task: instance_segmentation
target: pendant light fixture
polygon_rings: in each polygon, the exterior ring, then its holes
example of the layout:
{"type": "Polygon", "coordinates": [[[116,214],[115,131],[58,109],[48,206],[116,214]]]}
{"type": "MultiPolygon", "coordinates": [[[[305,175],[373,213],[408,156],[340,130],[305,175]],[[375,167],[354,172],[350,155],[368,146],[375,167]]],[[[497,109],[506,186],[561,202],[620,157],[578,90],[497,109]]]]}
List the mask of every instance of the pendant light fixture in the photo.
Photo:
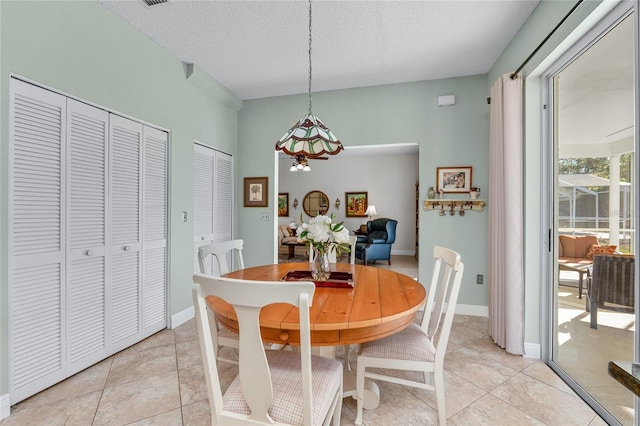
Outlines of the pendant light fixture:
{"type": "Polygon", "coordinates": [[[295,161],[289,171],[309,171],[311,170],[308,164],[308,159],[318,158],[325,154],[330,155],[335,155],[344,149],[341,143],[324,123],[312,113],[312,97],[311,93],[312,83],[312,7],[311,0],[309,0],[309,48],[308,52],[309,62],[309,81],[308,92],[309,108],[308,113],[302,117],[276,142],[275,149],[283,151],[293,157],[295,161]]]}

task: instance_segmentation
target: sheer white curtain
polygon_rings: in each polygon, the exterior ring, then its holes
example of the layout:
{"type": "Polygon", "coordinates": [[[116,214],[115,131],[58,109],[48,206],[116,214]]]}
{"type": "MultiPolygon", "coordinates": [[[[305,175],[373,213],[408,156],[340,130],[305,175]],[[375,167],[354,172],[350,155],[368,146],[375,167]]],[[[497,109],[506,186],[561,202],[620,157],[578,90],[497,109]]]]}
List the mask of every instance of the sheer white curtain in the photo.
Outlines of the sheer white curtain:
{"type": "Polygon", "coordinates": [[[523,354],[524,340],[524,329],[523,230],[523,169],[522,146],[522,79],[520,74],[516,79],[511,79],[508,73],[493,84],[491,91],[490,128],[489,191],[491,198],[489,213],[489,320],[490,334],[497,345],[514,354],[523,354]]]}

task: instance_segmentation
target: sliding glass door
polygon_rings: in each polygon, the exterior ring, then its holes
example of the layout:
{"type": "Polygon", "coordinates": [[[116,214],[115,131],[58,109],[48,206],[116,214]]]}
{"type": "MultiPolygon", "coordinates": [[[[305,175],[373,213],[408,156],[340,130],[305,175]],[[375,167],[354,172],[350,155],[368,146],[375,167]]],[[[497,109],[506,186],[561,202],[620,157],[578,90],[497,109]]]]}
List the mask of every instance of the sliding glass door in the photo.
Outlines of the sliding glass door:
{"type": "Polygon", "coordinates": [[[608,362],[613,360],[634,361],[635,314],[633,297],[625,302],[605,303],[603,290],[619,294],[636,288],[633,275],[622,278],[602,273],[603,268],[613,268],[601,257],[594,263],[596,256],[611,253],[635,260],[637,231],[635,138],[634,13],[630,10],[620,10],[600,24],[555,66],[555,70],[547,79],[549,120],[552,140],[553,204],[551,237],[554,245],[551,302],[551,364],[609,423],[634,424],[634,395],[608,375],[608,362]]]}

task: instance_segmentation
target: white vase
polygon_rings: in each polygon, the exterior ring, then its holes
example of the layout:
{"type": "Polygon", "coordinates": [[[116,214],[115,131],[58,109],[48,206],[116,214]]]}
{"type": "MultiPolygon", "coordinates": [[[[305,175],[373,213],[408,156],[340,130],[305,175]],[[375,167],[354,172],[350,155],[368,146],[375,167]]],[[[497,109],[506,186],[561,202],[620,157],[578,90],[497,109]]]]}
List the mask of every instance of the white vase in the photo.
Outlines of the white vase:
{"type": "Polygon", "coordinates": [[[314,260],[311,264],[311,271],[312,277],[314,281],[328,281],[331,272],[329,259],[328,254],[328,250],[321,251],[314,247],[314,260]]]}

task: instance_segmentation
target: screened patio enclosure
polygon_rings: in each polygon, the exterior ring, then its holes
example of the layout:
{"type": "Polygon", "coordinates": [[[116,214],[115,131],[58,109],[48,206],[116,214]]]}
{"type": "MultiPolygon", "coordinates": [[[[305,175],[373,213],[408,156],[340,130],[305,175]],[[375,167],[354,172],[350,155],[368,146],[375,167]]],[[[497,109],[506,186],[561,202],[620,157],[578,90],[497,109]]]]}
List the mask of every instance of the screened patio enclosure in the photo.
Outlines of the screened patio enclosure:
{"type": "Polygon", "coordinates": [[[631,184],[627,182],[614,181],[591,174],[564,174],[558,176],[558,222],[561,233],[576,234],[595,234],[604,242],[621,247],[628,247],[633,236],[631,226],[631,184]],[[609,208],[618,204],[619,208],[609,208]]]}

